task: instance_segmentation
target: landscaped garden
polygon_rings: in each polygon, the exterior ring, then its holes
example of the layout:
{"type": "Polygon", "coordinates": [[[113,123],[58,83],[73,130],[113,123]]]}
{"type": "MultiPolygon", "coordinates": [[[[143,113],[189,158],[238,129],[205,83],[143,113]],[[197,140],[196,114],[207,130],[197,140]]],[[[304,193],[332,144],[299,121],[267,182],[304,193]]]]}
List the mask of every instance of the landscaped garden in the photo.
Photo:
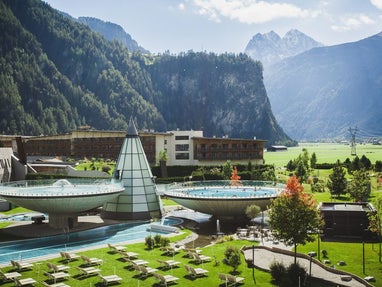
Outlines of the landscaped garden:
{"type": "MultiPolygon", "coordinates": [[[[210,245],[202,248],[201,254],[211,257],[212,261],[197,264],[187,257],[185,252],[181,251],[173,255],[166,255],[158,248],[149,251],[144,242],[127,245],[127,250],[138,253],[138,258],[146,260],[149,267],[158,269],[159,274],[169,274],[179,278],[177,281],[179,286],[201,286],[205,284],[226,286],[218,277],[219,273],[230,274],[234,268],[224,263],[224,254],[228,246],[240,248],[245,245],[251,245],[255,242],[244,240],[234,240],[210,245]],[[193,278],[188,275],[185,265],[201,268],[208,270],[208,276],[202,276],[198,278],[193,278]],[[172,260],[180,262],[178,267],[163,270],[157,259],[172,260]]],[[[311,251],[320,252],[320,260],[328,260],[333,267],[364,277],[370,275],[376,278],[375,286],[382,286],[382,264],[379,260],[379,243],[359,243],[320,241],[316,241],[298,246],[297,251],[306,254],[311,251]],[[346,264],[342,266],[336,264],[343,260],[346,264]],[[326,251],[326,258],[323,258],[322,250],[326,251]]],[[[121,255],[117,253],[111,253],[109,247],[81,252],[89,257],[101,258],[104,262],[99,268],[102,275],[116,274],[122,278],[122,286],[155,286],[158,281],[154,276],[148,276],[144,278],[139,277],[137,270],[127,268],[128,263],[120,260],[121,255]]],[[[310,153],[316,153],[318,163],[335,163],[337,159],[344,161],[348,158],[353,160],[354,156],[350,156],[350,147],[345,145],[313,144],[306,147],[310,153]]],[[[267,164],[274,164],[278,181],[284,182],[290,173],[284,169],[290,160],[299,156],[304,151],[300,146],[284,152],[265,153],[264,157],[267,164]]],[[[79,277],[78,267],[84,263],[80,260],[65,263],[57,253],[57,257],[46,261],[70,266],[69,272],[71,277],[64,282],[71,286],[99,286],[101,281],[100,276],[79,277]]],[[[303,183],[304,190],[312,195],[317,202],[326,201],[352,201],[353,199],[347,194],[334,198],[327,190],[323,192],[312,192],[312,183],[303,183]]],[[[48,270],[45,261],[41,261],[30,270],[22,272],[23,277],[31,277],[38,281],[47,280],[43,272],[48,270]]],[[[382,159],[382,146],[376,146],[368,145],[357,148],[359,156],[361,151],[373,162],[382,159]]],[[[242,286],[253,286],[252,269],[249,268],[241,255],[241,263],[234,273],[238,276],[246,278],[242,286]]],[[[257,286],[275,286],[269,273],[254,269],[257,286]]],[[[381,197],[381,187],[378,183],[377,173],[371,171],[371,192],[369,202],[381,197]]],[[[310,176],[314,175],[326,184],[332,169],[310,169],[310,176]]],[[[179,235],[170,239],[173,244],[190,233],[179,235]]],[[[170,200],[164,200],[165,205],[174,205],[175,203],[170,200]]],[[[312,283],[308,286],[328,286],[321,283],[312,283]]],[[[2,286],[14,286],[13,282],[0,284],[2,286]]],[[[13,271],[12,267],[4,267],[2,271],[13,271]]],[[[348,178],[353,177],[347,173],[348,178]]]]}

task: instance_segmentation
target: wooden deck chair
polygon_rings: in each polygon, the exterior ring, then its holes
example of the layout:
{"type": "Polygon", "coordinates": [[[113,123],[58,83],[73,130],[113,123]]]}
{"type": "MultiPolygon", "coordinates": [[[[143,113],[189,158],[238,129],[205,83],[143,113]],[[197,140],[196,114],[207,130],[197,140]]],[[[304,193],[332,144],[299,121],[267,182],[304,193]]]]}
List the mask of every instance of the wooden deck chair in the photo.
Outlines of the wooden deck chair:
{"type": "Polygon", "coordinates": [[[99,278],[100,277],[102,282],[104,285],[108,285],[114,283],[121,283],[122,279],[122,278],[117,275],[106,275],[106,276],[99,274],[99,278]]]}
{"type": "Polygon", "coordinates": [[[238,277],[233,275],[227,274],[227,282],[230,284],[234,284],[235,287],[238,284],[244,283],[243,282],[245,278],[241,277],[238,277]]]}
{"type": "Polygon", "coordinates": [[[101,271],[100,269],[93,267],[87,267],[81,268],[83,267],[76,267],[78,266],[74,267],[80,272],[80,275],[81,277],[86,276],[86,277],[94,275],[98,275],[101,271]]]}
{"type": "Polygon", "coordinates": [[[190,276],[195,278],[196,277],[207,276],[208,270],[200,268],[194,268],[188,265],[185,265],[185,268],[187,272],[188,272],[190,276]]]}
{"type": "Polygon", "coordinates": [[[31,269],[33,268],[33,264],[26,262],[17,261],[11,260],[11,262],[12,266],[16,268],[18,271],[22,271],[31,269]]]}
{"type": "Polygon", "coordinates": [[[81,258],[85,264],[90,265],[101,265],[103,262],[103,260],[98,258],[92,257],[94,258],[90,258],[84,255],[81,255],[81,258]]]}
{"type": "Polygon", "coordinates": [[[32,278],[25,278],[21,279],[19,278],[15,278],[14,281],[15,281],[15,285],[19,287],[26,286],[35,286],[33,285],[37,282],[32,278]]]}
{"type": "Polygon", "coordinates": [[[177,283],[177,280],[180,279],[176,277],[171,275],[164,275],[157,273],[153,273],[154,277],[158,280],[159,280],[160,285],[163,285],[168,286],[168,284],[173,283],[177,283]]]}
{"type": "Polygon", "coordinates": [[[39,282],[45,287],[70,287],[70,286],[62,282],[50,284],[44,281],[39,282]]]}
{"type": "Polygon", "coordinates": [[[112,253],[116,253],[121,252],[126,250],[126,247],[125,246],[117,245],[113,245],[109,243],[108,242],[108,246],[112,253]]]}
{"type": "Polygon", "coordinates": [[[1,280],[5,282],[15,280],[13,279],[21,277],[21,274],[17,272],[8,272],[4,273],[1,269],[0,272],[0,276],[1,280]]]}
{"type": "Polygon", "coordinates": [[[49,262],[46,263],[50,271],[57,272],[65,271],[70,269],[70,267],[66,265],[57,265],[53,263],[49,262]]]}
{"type": "Polygon", "coordinates": [[[80,256],[74,253],[66,252],[60,252],[61,255],[64,259],[65,257],[65,260],[69,262],[72,261],[77,260],[81,257],[80,256]]]}

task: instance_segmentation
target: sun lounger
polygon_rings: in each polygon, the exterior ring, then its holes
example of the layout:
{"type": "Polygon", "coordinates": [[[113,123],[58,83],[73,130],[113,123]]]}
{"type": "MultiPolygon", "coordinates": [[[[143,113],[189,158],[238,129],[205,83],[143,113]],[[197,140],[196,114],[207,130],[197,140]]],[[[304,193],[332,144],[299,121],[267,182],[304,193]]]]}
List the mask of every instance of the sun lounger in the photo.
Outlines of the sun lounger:
{"type": "Polygon", "coordinates": [[[14,278],[18,278],[22,276],[20,273],[16,272],[8,272],[4,273],[4,272],[0,270],[0,277],[2,281],[10,281],[16,279],[14,278]]]}
{"type": "Polygon", "coordinates": [[[80,258],[80,256],[74,253],[64,252],[60,252],[62,259],[63,257],[66,261],[70,262],[68,261],[72,261],[76,260],[80,258]]]}
{"type": "Polygon", "coordinates": [[[65,280],[69,278],[71,274],[64,272],[60,271],[62,272],[48,273],[50,272],[44,272],[44,276],[45,275],[50,279],[54,281],[55,284],[57,282],[55,281],[61,280],[65,280]]]}
{"type": "Polygon", "coordinates": [[[196,253],[200,254],[201,253],[201,249],[191,248],[183,248],[183,251],[187,253],[188,257],[192,258],[190,257],[190,253],[196,253]]]}
{"type": "Polygon", "coordinates": [[[159,280],[160,285],[163,285],[168,286],[168,284],[173,283],[177,283],[177,280],[180,279],[176,277],[171,275],[164,275],[157,273],[153,273],[154,277],[158,280],[159,280]]]}
{"type": "Polygon", "coordinates": [[[57,265],[53,263],[49,262],[46,263],[50,271],[57,272],[65,271],[69,269],[70,269],[70,267],[66,265],[57,265]]]}
{"type": "Polygon", "coordinates": [[[235,287],[238,284],[242,283],[245,279],[244,277],[240,277],[228,274],[227,275],[227,279],[228,283],[230,283],[234,284],[235,287]]]}
{"type": "Polygon", "coordinates": [[[12,266],[16,268],[17,270],[22,271],[26,270],[31,269],[33,268],[33,264],[26,262],[17,261],[11,260],[11,262],[12,266]]]}
{"type": "Polygon", "coordinates": [[[162,247],[161,250],[164,251],[165,256],[166,255],[170,255],[172,256],[180,252],[179,251],[179,250],[176,249],[172,247],[162,247]]]}
{"type": "Polygon", "coordinates": [[[117,275],[108,275],[104,276],[99,274],[100,279],[101,277],[102,282],[104,285],[108,285],[112,283],[121,283],[122,279],[122,278],[117,275]]]}
{"type": "Polygon", "coordinates": [[[15,281],[15,285],[19,287],[24,286],[30,286],[31,284],[33,287],[36,282],[33,278],[25,278],[21,279],[19,278],[15,278],[14,281],[15,281]]]}
{"type": "Polygon", "coordinates": [[[66,284],[61,282],[57,283],[49,284],[47,282],[43,281],[40,282],[43,286],[48,287],[70,287],[70,286],[66,284]]]}
{"type": "Polygon", "coordinates": [[[88,265],[101,265],[103,262],[103,260],[98,258],[92,257],[94,258],[90,258],[84,255],[81,255],[81,259],[88,265]]]}
{"type": "Polygon", "coordinates": [[[133,264],[135,270],[139,272],[139,276],[144,277],[146,277],[152,274],[157,271],[158,271],[158,269],[144,266],[143,265],[139,265],[133,264]]]}
{"type": "Polygon", "coordinates": [[[239,277],[233,275],[220,273],[219,273],[218,276],[221,281],[224,281],[226,286],[231,285],[236,286],[237,284],[241,284],[246,279],[242,277],[239,277]]]}
{"type": "Polygon", "coordinates": [[[136,265],[143,266],[141,265],[146,266],[147,266],[148,262],[148,261],[140,259],[137,259],[133,260],[127,259],[126,261],[130,263],[130,265],[136,265]]]}
{"type": "Polygon", "coordinates": [[[134,252],[120,251],[122,252],[118,252],[122,255],[123,260],[127,261],[127,259],[133,259],[138,257],[138,254],[134,252]]]}
{"type": "Polygon", "coordinates": [[[108,242],[108,246],[110,250],[114,253],[119,253],[117,252],[125,251],[126,249],[126,247],[125,246],[117,245],[113,245],[109,243],[108,242]]]}
{"type": "Polygon", "coordinates": [[[207,262],[212,260],[212,258],[211,257],[200,254],[195,253],[191,253],[190,257],[191,255],[192,257],[194,262],[197,263],[202,263],[207,262]]]}
{"type": "Polygon", "coordinates": [[[200,268],[194,268],[188,265],[185,265],[185,268],[187,272],[188,272],[191,277],[207,276],[208,270],[207,270],[200,268]]]}
{"type": "Polygon", "coordinates": [[[161,264],[163,268],[168,269],[172,268],[173,267],[177,266],[181,263],[180,262],[172,260],[162,260],[158,259],[157,261],[161,264]]]}
{"type": "Polygon", "coordinates": [[[80,276],[90,276],[95,275],[100,273],[100,269],[93,267],[85,267],[83,268],[79,267],[75,267],[79,272],[80,270],[80,276]]]}

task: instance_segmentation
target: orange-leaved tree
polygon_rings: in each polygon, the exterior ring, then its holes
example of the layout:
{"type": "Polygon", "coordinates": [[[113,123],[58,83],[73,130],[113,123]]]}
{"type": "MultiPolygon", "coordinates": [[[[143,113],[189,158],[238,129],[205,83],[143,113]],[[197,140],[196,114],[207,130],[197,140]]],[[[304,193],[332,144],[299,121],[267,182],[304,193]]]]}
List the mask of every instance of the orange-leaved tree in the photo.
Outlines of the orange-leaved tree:
{"type": "Polygon", "coordinates": [[[286,245],[294,245],[295,255],[294,261],[296,264],[297,250],[297,245],[314,241],[316,235],[318,231],[322,226],[322,220],[315,201],[313,200],[311,196],[303,191],[303,187],[296,176],[291,176],[288,180],[285,188],[278,197],[271,202],[269,214],[269,223],[274,233],[276,239],[284,241],[286,245]]]}

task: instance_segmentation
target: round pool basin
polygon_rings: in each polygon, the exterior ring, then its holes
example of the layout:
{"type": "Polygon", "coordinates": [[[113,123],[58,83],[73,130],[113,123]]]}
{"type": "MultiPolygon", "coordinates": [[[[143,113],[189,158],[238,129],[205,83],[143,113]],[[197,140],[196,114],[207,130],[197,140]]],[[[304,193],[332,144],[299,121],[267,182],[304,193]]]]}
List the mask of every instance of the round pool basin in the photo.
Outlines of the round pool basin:
{"type": "Polygon", "coordinates": [[[117,181],[108,179],[109,180],[62,180],[40,181],[28,181],[16,182],[0,185],[0,197],[18,206],[21,206],[33,210],[46,213],[63,214],[75,213],[89,210],[103,205],[103,203],[117,196],[124,190],[123,184],[117,181]]]}
{"type": "Polygon", "coordinates": [[[164,191],[164,195],[181,205],[187,208],[203,213],[213,215],[219,217],[228,217],[245,216],[245,212],[248,205],[257,205],[263,210],[267,209],[272,199],[276,198],[280,193],[284,186],[278,186],[274,184],[267,186],[258,182],[251,184],[247,181],[245,185],[236,186],[224,185],[209,185],[205,182],[180,184],[174,186],[164,191]]]}

